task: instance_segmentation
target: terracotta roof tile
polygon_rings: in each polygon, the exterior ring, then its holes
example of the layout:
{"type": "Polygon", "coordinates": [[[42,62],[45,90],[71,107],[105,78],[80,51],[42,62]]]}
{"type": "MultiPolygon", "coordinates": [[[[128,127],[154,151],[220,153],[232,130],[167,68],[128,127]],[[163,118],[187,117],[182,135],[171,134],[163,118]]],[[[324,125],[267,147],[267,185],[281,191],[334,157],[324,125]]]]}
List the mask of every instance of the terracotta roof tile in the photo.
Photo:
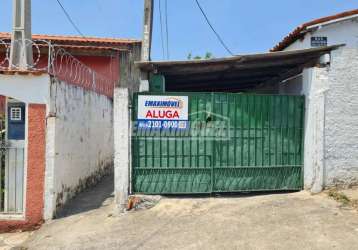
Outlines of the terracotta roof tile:
{"type": "Polygon", "coordinates": [[[309,22],[305,23],[301,25],[296,28],[290,33],[280,42],[270,50],[272,52],[281,51],[300,38],[304,36],[303,31],[304,31],[310,26],[326,22],[341,18],[347,17],[358,14],[358,9],[348,11],[337,14],[313,20],[309,22]]]}
{"type": "Polygon", "coordinates": [[[5,69],[7,70],[0,69],[0,74],[9,75],[16,75],[14,74],[23,75],[27,75],[31,74],[34,75],[38,75],[47,74],[47,71],[45,70],[30,70],[10,69],[5,69]]]}
{"type": "MultiPolygon", "coordinates": [[[[89,44],[94,45],[92,44],[97,44],[105,46],[121,45],[142,43],[141,42],[140,40],[133,39],[111,38],[86,37],[76,36],[45,35],[33,34],[32,36],[33,40],[44,40],[48,41],[59,42],[67,44],[71,44],[74,43],[84,45],[89,44]]],[[[0,39],[10,39],[10,33],[6,32],[0,32],[0,39]]]]}

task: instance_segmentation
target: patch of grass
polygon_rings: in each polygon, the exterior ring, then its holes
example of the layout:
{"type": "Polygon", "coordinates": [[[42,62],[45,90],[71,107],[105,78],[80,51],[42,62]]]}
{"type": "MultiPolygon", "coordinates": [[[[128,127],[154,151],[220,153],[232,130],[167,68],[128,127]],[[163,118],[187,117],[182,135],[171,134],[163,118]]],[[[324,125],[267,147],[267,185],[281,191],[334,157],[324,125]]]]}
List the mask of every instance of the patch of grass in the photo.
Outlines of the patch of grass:
{"type": "Polygon", "coordinates": [[[346,206],[351,205],[354,205],[352,204],[351,204],[351,200],[344,194],[335,189],[332,189],[328,191],[328,196],[332,198],[338,202],[339,202],[346,206]]]}

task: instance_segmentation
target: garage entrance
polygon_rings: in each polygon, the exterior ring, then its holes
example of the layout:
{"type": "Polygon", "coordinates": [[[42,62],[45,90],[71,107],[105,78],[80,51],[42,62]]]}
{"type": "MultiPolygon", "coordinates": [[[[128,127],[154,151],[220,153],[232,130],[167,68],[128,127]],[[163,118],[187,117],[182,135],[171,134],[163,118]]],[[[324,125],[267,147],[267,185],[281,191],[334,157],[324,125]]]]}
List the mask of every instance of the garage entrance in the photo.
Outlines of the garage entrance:
{"type": "MultiPolygon", "coordinates": [[[[138,93],[134,95],[132,121],[133,126],[132,147],[132,189],[134,193],[157,194],[183,194],[225,192],[277,190],[299,190],[303,188],[303,142],[304,96],[238,94],[236,93],[189,93],[185,92],[175,93],[138,93]],[[187,105],[187,120],[180,120],[175,123],[160,119],[160,114],[151,114],[157,121],[144,122],[138,119],[142,103],[143,96],[152,100],[157,98],[171,100],[187,100],[187,104],[180,103],[178,107],[187,105]]],[[[157,107],[161,105],[171,103],[156,103],[157,107]]]]}

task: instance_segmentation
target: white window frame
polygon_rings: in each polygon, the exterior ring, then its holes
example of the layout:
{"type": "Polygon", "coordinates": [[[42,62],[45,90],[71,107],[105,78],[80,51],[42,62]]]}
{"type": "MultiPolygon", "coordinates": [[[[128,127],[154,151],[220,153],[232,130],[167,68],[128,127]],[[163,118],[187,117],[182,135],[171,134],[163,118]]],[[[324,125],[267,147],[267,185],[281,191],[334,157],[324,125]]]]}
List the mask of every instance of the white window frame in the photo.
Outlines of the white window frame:
{"type": "Polygon", "coordinates": [[[10,120],[13,121],[21,121],[22,119],[22,112],[21,107],[11,107],[10,110],[10,120]]]}

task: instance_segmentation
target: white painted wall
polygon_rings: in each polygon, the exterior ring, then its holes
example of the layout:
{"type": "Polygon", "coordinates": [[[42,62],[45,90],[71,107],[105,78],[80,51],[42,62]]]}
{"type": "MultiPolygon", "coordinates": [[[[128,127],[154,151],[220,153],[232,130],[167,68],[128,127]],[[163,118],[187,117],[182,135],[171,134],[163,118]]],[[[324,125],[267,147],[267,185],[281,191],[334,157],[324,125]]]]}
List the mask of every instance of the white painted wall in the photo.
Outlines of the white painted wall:
{"type": "Polygon", "coordinates": [[[62,204],[78,191],[89,183],[94,182],[106,171],[113,170],[113,108],[112,100],[102,95],[68,84],[58,81],[46,74],[38,75],[27,74],[23,75],[0,75],[0,94],[11,97],[26,103],[47,104],[46,151],[45,192],[45,204],[44,215],[45,219],[51,219],[56,209],[56,205],[62,204]]]}
{"type": "Polygon", "coordinates": [[[302,94],[306,96],[305,103],[305,120],[304,153],[304,180],[305,188],[310,188],[313,193],[322,191],[324,187],[324,143],[325,135],[324,137],[325,127],[325,103],[327,87],[327,80],[328,68],[313,68],[311,69],[306,69],[303,73],[303,79],[302,94]]]}
{"type": "Polygon", "coordinates": [[[130,172],[131,156],[130,145],[131,141],[130,126],[130,112],[129,108],[130,100],[129,94],[130,95],[128,88],[115,88],[114,93],[114,139],[115,155],[114,162],[115,184],[115,201],[117,205],[120,212],[124,211],[126,207],[129,193],[130,185],[130,172]]]}
{"type": "Polygon", "coordinates": [[[284,50],[293,50],[311,48],[310,40],[312,36],[327,36],[328,45],[345,44],[347,46],[331,52],[331,65],[326,69],[313,68],[305,70],[301,81],[289,81],[284,86],[280,85],[280,93],[302,94],[306,96],[305,152],[305,169],[305,187],[310,188],[314,191],[319,191],[322,187],[338,185],[358,185],[358,179],[358,67],[358,17],[355,18],[325,25],[311,30],[302,40],[297,40],[284,50]]]}
{"type": "Polygon", "coordinates": [[[46,171],[45,218],[50,219],[57,206],[64,203],[80,189],[84,187],[86,181],[94,181],[102,175],[109,168],[113,168],[113,127],[112,100],[102,95],[53,79],[51,86],[51,98],[49,104],[49,116],[47,124],[47,162],[46,171]]]}
{"type": "Polygon", "coordinates": [[[345,185],[354,184],[358,184],[358,47],[356,48],[345,48],[338,50],[332,52],[332,61],[328,76],[329,82],[326,98],[325,129],[325,147],[326,185],[332,185],[341,184],[345,185]]]}
{"type": "Polygon", "coordinates": [[[13,74],[15,75],[8,75],[0,74],[0,94],[6,96],[11,97],[26,103],[43,104],[48,103],[49,99],[49,86],[50,78],[48,74],[36,75],[29,74],[23,75],[13,74]]]}
{"type": "Polygon", "coordinates": [[[306,96],[305,138],[304,165],[304,173],[305,187],[310,189],[315,192],[319,191],[324,187],[339,185],[358,185],[358,83],[358,48],[344,47],[332,52],[332,57],[331,65],[324,68],[313,68],[304,70],[301,78],[297,78],[288,82],[284,85],[280,85],[280,93],[291,94],[301,94],[306,96]]]}
{"type": "Polygon", "coordinates": [[[303,40],[298,40],[293,43],[284,50],[294,50],[311,48],[311,36],[326,36],[327,38],[328,45],[346,44],[346,47],[358,47],[358,18],[354,18],[356,19],[352,19],[330,24],[325,25],[317,29],[312,30],[305,35],[303,40]]]}

